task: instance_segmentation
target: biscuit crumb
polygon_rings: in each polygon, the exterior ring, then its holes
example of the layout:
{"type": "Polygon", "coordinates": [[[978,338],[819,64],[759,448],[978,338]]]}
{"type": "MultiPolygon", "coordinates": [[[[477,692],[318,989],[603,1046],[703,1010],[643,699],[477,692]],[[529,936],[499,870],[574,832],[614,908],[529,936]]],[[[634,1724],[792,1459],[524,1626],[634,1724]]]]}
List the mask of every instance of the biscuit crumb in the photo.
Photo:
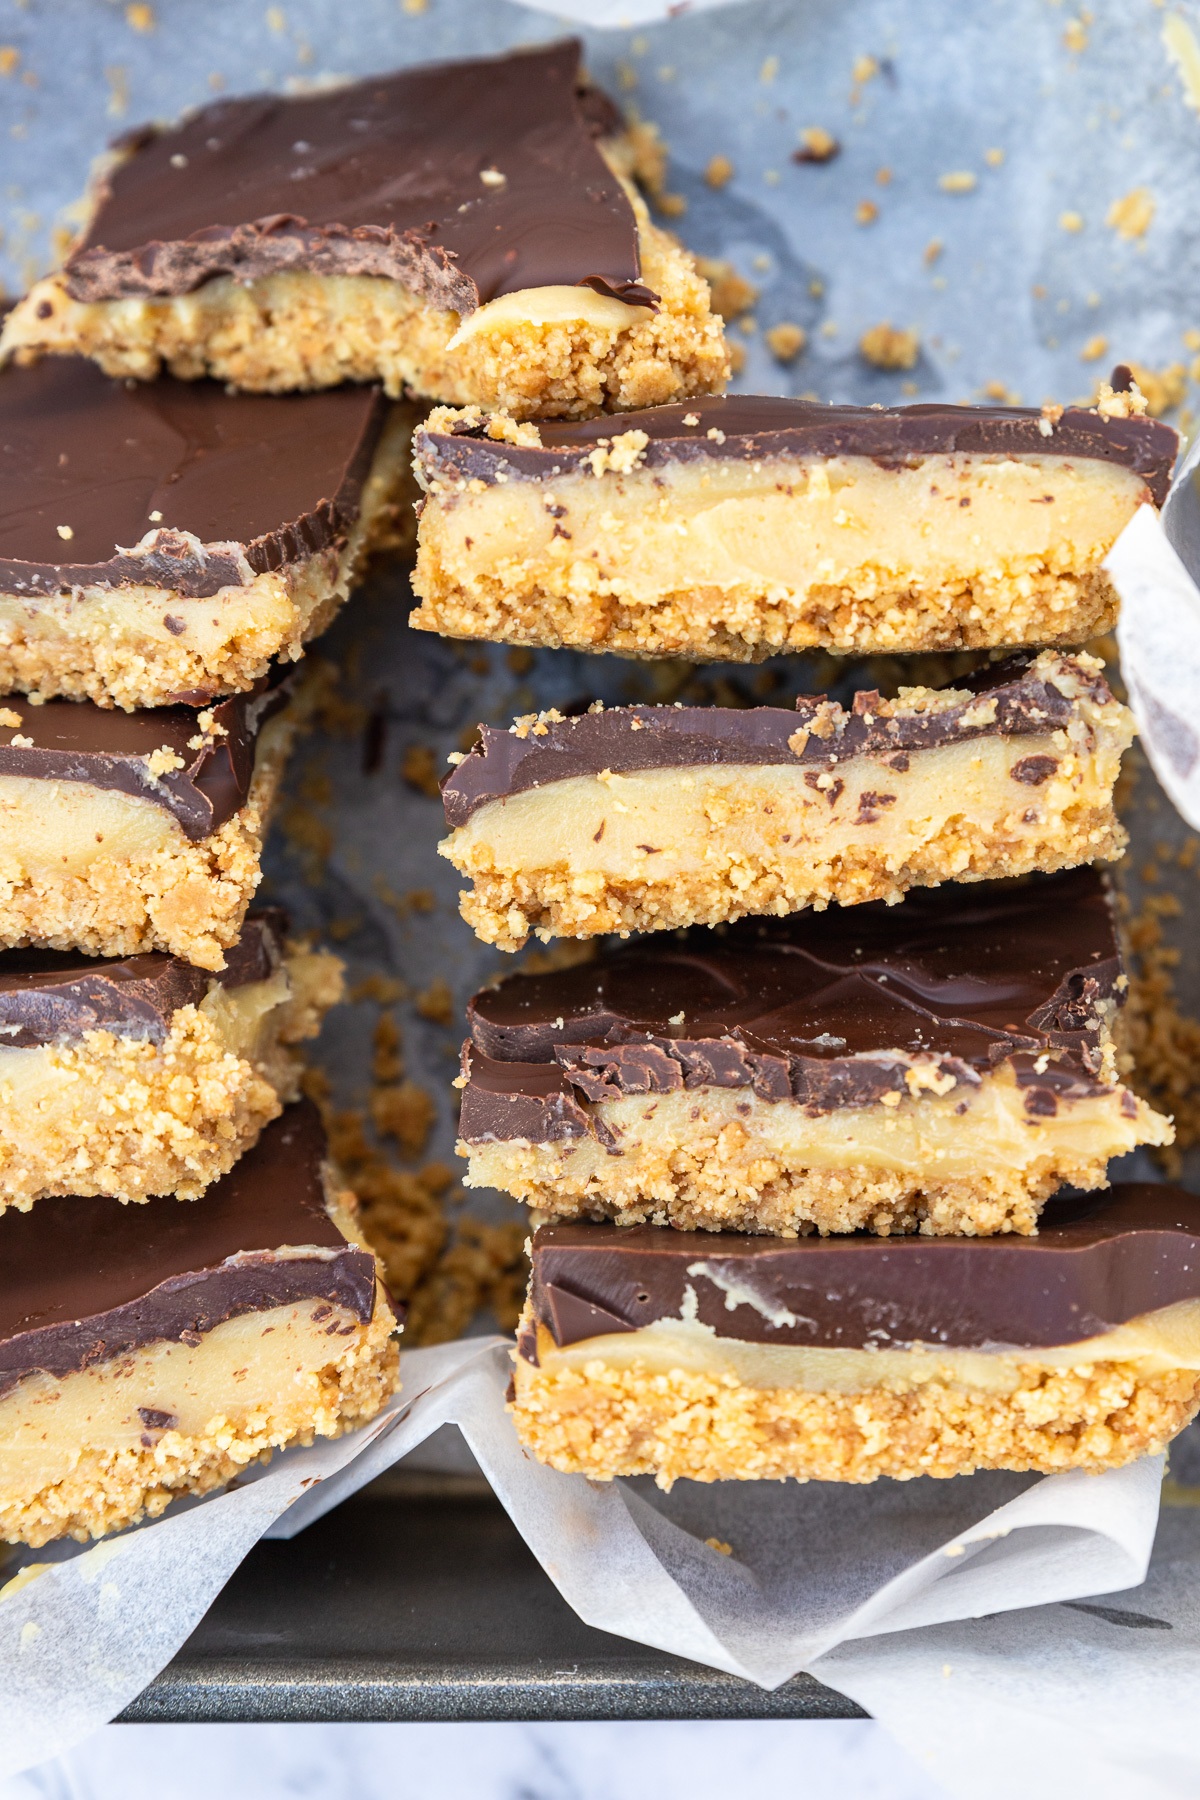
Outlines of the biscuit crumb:
{"type": "Polygon", "coordinates": [[[146,759],[147,768],[151,776],[155,778],[185,766],[183,758],[167,746],[163,746],[150,754],[146,759]]]}
{"type": "Polygon", "coordinates": [[[866,330],[859,341],[859,351],[866,361],[882,370],[912,369],[917,363],[920,347],[917,331],[894,328],[888,321],[866,330]]]}
{"type": "Polygon", "coordinates": [[[923,260],[927,266],[932,266],[940,257],[944,249],[944,241],[933,237],[927,245],[923,253],[923,260]]]}
{"type": "Polygon", "coordinates": [[[709,186],[718,190],[726,186],[733,177],[735,172],[734,166],[728,158],[718,154],[711,158],[705,170],[704,179],[709,186]]]}
{"type": "Polygon", "coordinates": [[[1128,366],[1138,389],[1145,398],[1145,410],[1151,417],[1159,417],[1181,404],[1186,394],[1187,373],[1182,363],[1176,362],[1158,371],[1132,361],[1128,366]]]}
{"type": "Polygon", "coordinates": [[[1097,334],[1090,338],[1084,345],[1079,353],[1080,360],[1087,362],[1099,360],[1107,355],[1109,346],[1107,337],[1101,334],[1097,334]]]}
{"type": "Polygon", "coordinates": [[[438,1024],[449,1025],[453,1022],[455,1014],[453,995],[444,977],[436,976],[429,985],[415,1000],[415,1009],[421,1017],[438,1024]]]}
{"type": "Polygon", "coordinates": [[[1072,210],[1067,210],[1060,213],[1058,222],[1061,230],[1073,234],[1077,234],[1083,230],[1085,222],[1082,215],[1078,211],[1072,210]]]}
{"type": "Polygon", "coordinates": [[[948,193],[963,194],[974,191],[978,183],[977,175],[969,171],[953,171],[938,177],[938,185],[941,190],[948,193]]]}
{"type": "Polygon", "coordinates": [[[436,1116],[436,1106],[429,1092],[410,1079],[396,1085],[376,1087],[371,1094],[370,1107],[373,1124],[380,1135],[393,1137],[408,1155],[418,1155],[423,1151],[436,1116]]]}
{"type": "Polygon", "coordinates": [[[741,276],[729,261],[699,257],[697,263],[698,272],[709,284],[711,309],[727,323],[731,323],[751,308],[758,298],[759,290],[741,276]]]}
{"type": "Polygon", "coordinates": [[[732,1556],[732,1546],[728,1543],[713,1536],[705,1539],[706,1546],[724,1556],[732,1556]]]}
{"type": "Polygon", "coordinates": [[[402,759],[400,772],[402,778],[409,786],[433,800],[441,799],[441,791],[438,781],[435,751],[427,745],[413,744],[406,749],[402,759]]]}
{"type": "Polygon", "coordinates": [[[879,207],[874,201],[867,199],[858,202],[855,209],[855,223],[861,227],[876,222],[879,216],[879,207]]]}
{"type": "Polygon", "coordinates": [[[792,153],[792,161],[802,164],[807,163],[822,164],[831,161],[841,152],[840,142],[829,132],[820,126],[809,126],[800,131],[801,148],[792,153]]]}
{"type": "Polygon", "coordinates": [[[6,728],[19,729],[22,723],[21,716],[10,708],[2,708],[0,712],[0,725],[6,728]]]}
{"type": "Polygon", "coordinates": [[[1105,224],[1115,230],[1121,238],[1128,241],[1143,237],[1155,217],[1156,203],[1149,189],[1143,186],[1134,189],[1111,205],[1106,215],[1105,224]]]}
{"type": "Polygon", "coordinates": [[[1080,53],[1087,48],[1088,40],[1088,34],[1081,19],[1077,18],[1071,18],[1067,21],[1063,36],[1064,46],[1073,53],[1080,53]]]}
{"type": "Polygon", "coordinates": [[[781,363],[787,364],[795,360],[804,348],[807,340],[807,335],[803,328],[790,321],[783,321],[765,332],[765,340],[772,355],[781,363]]]}

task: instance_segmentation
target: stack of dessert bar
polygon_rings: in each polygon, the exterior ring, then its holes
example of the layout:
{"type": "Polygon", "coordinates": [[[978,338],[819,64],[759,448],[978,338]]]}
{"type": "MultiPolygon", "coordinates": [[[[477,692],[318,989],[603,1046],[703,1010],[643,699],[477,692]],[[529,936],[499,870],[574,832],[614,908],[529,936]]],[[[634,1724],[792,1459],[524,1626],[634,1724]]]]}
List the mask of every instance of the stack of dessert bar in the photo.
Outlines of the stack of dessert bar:
{"type": "Polygon", "coordinates": [[[1094,409],[848,408],[761,397],[713,398],[591,420],[538,423],[476,408],[435,410],[413,440],[421,487],[416,624],[462,636],[643,655],[754,661],[784,649],[852,655],[987,651],[970,677],[884,695],[847,674],[839,689],[782,707],[592,706],[485,728],[445,783],[446,855],[469,880],[462,913],[489,944],[610,937],[592,957],[499,981],[470,1004],[460,1134],[472,1183],[501,1188],[534,1207],[533,1281],[518,1340],[512,1406],[522,1442],[554,1467],[595,1477],[875,1479],[973,1470],[1110,1468],[1169,1441],[1200,1405],[1200,1205],[1171,1187],[1106,1186],[1110,1159],[1171,1140],[1172,1128],[1127,1086],[1119,1023],[1127,992],[1112,892],[1099,869],[1125,848],[1112,793],[1133,721],[1082,642],[1111,628],[1117,603],[1101,562],[1137,506],[1162,504],[1177,446],[1120,369],[1094,409]]]}
{"type": "Polygon", "coordinates": [[[87,225],[63,265],[8,311],[0,342],[0,1211],[0,1536],[31,1542],[107,1531],[223,1481],[260,1453],[368,1418],[395,1386],[394,1317],[299,1083],[298,1043],[341,991],[337,960],[288,944],[280,916],[250,911],[267,819],[303,699],[287,669],[337,612],[366,556],[404,542],[413,398],[557,417],[665,403],[719,388],[728,371],[721,325],[690,256],[653,224],[631,179],[638,153],[614,106],[582,77],[576,42],[509,57],[400,73],[295,99],[239,98],[122,139],[98,171],[87,225]]]}

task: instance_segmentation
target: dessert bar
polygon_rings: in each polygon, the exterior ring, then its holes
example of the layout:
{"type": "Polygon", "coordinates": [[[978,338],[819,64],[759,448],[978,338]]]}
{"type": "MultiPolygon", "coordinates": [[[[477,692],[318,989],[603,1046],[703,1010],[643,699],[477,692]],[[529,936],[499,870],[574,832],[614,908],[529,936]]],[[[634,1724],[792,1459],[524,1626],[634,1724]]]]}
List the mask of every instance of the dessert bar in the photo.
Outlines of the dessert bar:
{"type": "Polygon", "coordinates": [[[476,748],[460,759],[441,790],[451,832],[440,850],[473,885],[462,894],[462,914],[483,941],[516,951],[531,932],[543,939],[658,930],[875,899],[898,900],[913,886],[1047,871],[1121,855],[1126,836],[1113,811],[1113,786],[1134,731],[1132,714],[1113,698],[1096,658],[1051,651],[1009,659],[947,689],[904,688],[893,702],[859,690],[848,710],[822,696],[802,696],[792,708],[594,707],[577,718],[551,712],[518,720],[508,731],[483,725],[476,748]]]}
{"type": "Polygon", "coordinates": [[[120,141],[94,187],[89,222],[59,272],[37,283],[13,311],[0,338],[2,353],[83,352],[112,374],[152,378],[162,365],[185,379],[208,374],[245,389],[277,391],[380,379],[394,397],[406,389],[458,405],[481,402],[524,414],[568,414],[651,405],[720,387],[729,372],[721,325],[691,258],[651,221],[629,178],[634,154],[617,110],[599,90],[581,84],[579,42],[568,41],[498,57],[414,69],[292,98],[266,94],[220,101],[173,127],[147,126],[120,141]]]}
{"type": "Polygon", "coordinates": [[[476,995],[469,1009],[459,1150],[470,1162],[468,1185],[500,1187],[549,1215],[788,1235],[812,1230],[983,1234],[1034,1231],[1041,1205],[1061,1183],[1102,1187],[1108,1160],[1141,1144],[1169,1144],[1172,1126],[1122,1084],[1115,1031],[1127,984],[1102,876],[1085,869],[1009,883],[915,891],[895,910],[877,903],[632,943],[579,966],[510,978],[476,995]]]}
{"type": "Polygon", "coordinates": [[[43,949],[0,951],[0,1214],[8,1205],[24,1210],[45,1195],[109,1195],[126,1202],[161,1194],[192,1200],[229,1169],[287,1102],[297,1100],[303,1065],[295,1044],[317,1034],[324,1012],[342,996],[341,963],[330,954],[285,944],[286,918],[278,908],[251,912],[220,973],[213,975],[160,951],[114,961],[43,949]]]}
{"type": "Polygon", "coordinates": [[[111,380],[83,358],[49,358],[32,367],[8,367],[0,376],[0,688],[79,697],[131,709],[247,689],[265,674],[273,658],[299,658],[303,644],[328,625],[370,552],[399,544],[410,527],[408,450],[412,413],[366,388],[288,397],[230,395],[212,382],[135,384],[111,380]]]}
{"type": "Polygon", "coordinates": [[[0,1218],[0,1538],[37,1546],[67,1534],[82,1541],[159,1514],[174,1497],[210,1491],[277,1447],[337,1435],[373,1416],[396,1386],[395,1320],[377,1279],[376,1263],[353,1222],[353,1196],[336,1191],[316,1108],[302,1101],[269,1126],[255,1147],[196,1204],[162,1198],[131,1208],[105,1198],[66,1197],[0,1218]]]}
{"type": "Polygon", "coordinates": [[[512,1409],[522,1443],[545,1463],[595,1479],[651,1473],[665,1489],[676,1479],[809,1479],[866,1482],[879,1477],[949,1476],[981,1469],[1100,1471],[1162,1450],[1200,1405],[1200,1200],[1169,1185],[1129,1183],[1098,1197],[1053,1202],[1037,1238],[947,1239],[806,1238],[784,1245],[767,1239],[585,1224],[545,1226],[533,1237],[533,1280],[516,1351],[512,1409]]]}
{"type": "Polygon", "coordinates": [[[1101,562],[1140,504],[1163,502],[1178,444],[1175,431],[1137,414],[1138,396],[1110,393],[1102,410],[921,405],[898,408],[831,406],[798,399],[741,396],[660,407],[621,418],[537,425],[482,414],[435,411],[414,437],[417,476],[426,493],[414,586],[423,603],[411,623],[449,636],[654,656],[753,661],[787,650],[881,653],[1077,644],[1112,627],[1118,600],[1101,562]]]}
{"type": "Polygon", "coordinates": [[[204,969],[221,970],[224,950],[236,943],[249,902],[261,878],[260,855],[268,811],[281,778],[295,725],[286,682],[270,686],[265,678],[255,689],[198,712],[182,705],[127,713],[62,699],[39,705],[14,694],[0,699],[0,947],[33,944],[118,957],[161,948],[204,969]]]}

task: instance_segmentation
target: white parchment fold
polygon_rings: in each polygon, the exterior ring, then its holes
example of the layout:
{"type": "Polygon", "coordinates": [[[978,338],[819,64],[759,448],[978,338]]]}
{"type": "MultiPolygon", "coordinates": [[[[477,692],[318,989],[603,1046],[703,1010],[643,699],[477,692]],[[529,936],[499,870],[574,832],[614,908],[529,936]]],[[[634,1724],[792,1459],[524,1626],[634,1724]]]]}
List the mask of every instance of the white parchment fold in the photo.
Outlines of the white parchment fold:
{"type": "Polygon", "coordinates": [[[402,1392],[370,1426],[340,1440],[285,1454],[226,1491],[133,1532],[68,1556],[0,1599],[0,1779],[62,1752],[118,1713],[172,1657],[253,1544],[264,1535],[290,1537],[449,1423],[457,1426],[527,1544],[568,1602],[592,1625],[734,1673],[770,1689],[847,1641],[1133,1586],[1145,1576],[1157,1516],[1161,1457],[1098,1477],[987,1475],[846,1489],[833,1484],[679,1484],[669,1496],[642,1482],[601,1484],[547,1469],[522,1452],[505,1409],[510,1340],[484,1337],[404,1354],[402,1392]],[[707,1546],[708,1536],[731,1544],[729,1557],[707,1546]]]}

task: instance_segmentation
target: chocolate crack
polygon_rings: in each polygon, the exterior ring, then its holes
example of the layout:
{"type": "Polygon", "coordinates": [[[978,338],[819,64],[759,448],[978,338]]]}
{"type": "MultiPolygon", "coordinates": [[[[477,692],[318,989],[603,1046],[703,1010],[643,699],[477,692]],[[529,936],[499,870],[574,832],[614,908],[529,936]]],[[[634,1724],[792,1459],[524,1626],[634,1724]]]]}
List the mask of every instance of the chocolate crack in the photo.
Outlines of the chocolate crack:
{"type": "MultiPolygon", "coordinates": [[[[913,892],[898,909],[875,904],[738,923],[720,932],[693,929],[666,943],[641,939],[573,969],[510,977],[471,1001],[460,1132],[467,1143],[525,1137],[537,1142],[582,1135],[596,1127],[587,1107],[618,1098],[708,1087],[746,1088],[765,1101],[793,1101],[815,1114],[878,1102],[890,1094],[977,1086],[984,1075],[1006,1064],[1026,1093],[1068,1100],[1112,1092],[1099,1075],[1107,1025],[1124,997],[1121,959],[1105,882],[1095,870],[1083,869],[1012,884],[954,886],[913,892]]],[[[1049,1110],[1049,1099],[1027,1100],[1027,1111],[1049,1110]]]]}
{"type": "MultiPolygon", "coordinates": [[[[446,820],[452,828],[465,824],[481,807],[551,783],[606,772],[626,774],[653,769],[728,766],[805,766],[821,772],[855,757],[907,754],[982,737],[1043,735],[1070,722],[1074,705],[1046,673],[1048,667],[1079,685],[1098,706],[1113,699],[1105,680],[1066,656],[1034,668],[1034,655],[1019,655],[979,672],[958,703],[930,712],[905,711],[899,702],[882,702],[877,691],[859,691],[849,713],[823,696],[800,696],[793,710],[766,706],[750,708],[643,706],[595,711],[529,726],[525,735],[481,724],[479,741],[441,784],[446,820]]],[[[877,807],[886,807],[891,796],[876,796],[877,807]]]]}
{"type": "Polygon", "coordinates": [[[83,301],[186,294],[221,275],[246,283],[288,269],[321,276],[362,275],[399,281],[436,309],[466,315],[497,295],[550,285],[586,285],[638,305],[655,299],[641,284],[636,218],[627,194],[597,148],[597,135],[612,133],[619,116],[604,96],[579,90],[580,43],[569,41],[503,56],[410,69],[318,94],[292,98],[262,95],[219,102],[171,129],[142,128],[117,147],[124,154],[104,179],[87,235],[66,261],[64,280],[71,297],[83,301]]]}
{"type": "Polygon", "coordinates": [[[1173,429],[1149,418],[1105,418],[1090,409],[1068,407],[1046,436],[1043,415],[1037,409],[923,404],[897,408],[834,406],[787,397],[737,395],[710,398],[577,422],[546,422],[540,425],[541,447],[516,446],[488,438],[486,424],[458,426],[453,432],[417,431],[413,447],[422,482],[515,479],[542,480],[589,471],[593,449],[621,433],[640,431],[649,438],[639,462],[647,469],[709,459],[759,462],[775,458],[867,457],[886,467],[904,467],[916,459],[933,456],[1036,457],[1095,460],[1121,465],[1142,476],[1155,506],[1163,505],[1180,440],[1173,429]]]}

